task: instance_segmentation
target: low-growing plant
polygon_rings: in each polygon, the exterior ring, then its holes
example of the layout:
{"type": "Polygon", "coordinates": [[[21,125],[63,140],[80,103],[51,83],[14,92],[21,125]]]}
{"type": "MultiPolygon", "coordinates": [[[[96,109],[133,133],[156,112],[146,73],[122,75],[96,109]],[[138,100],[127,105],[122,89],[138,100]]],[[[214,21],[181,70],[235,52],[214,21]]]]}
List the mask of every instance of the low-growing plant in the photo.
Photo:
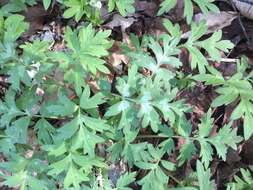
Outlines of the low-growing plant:
{"type": "MultiPolygon", "coordinates": [[[[84,24],[75,29],[67,26],[63,37],[66,47],[63,51],[50,51],[50,45],[45,41],[19,42],[17,41],[28,28],[29,24],[24,21],[24,17],[13,13],[21,10],[5,11],[0,18],[0,75],[4,82],[4,95],[0,101],[0,151],[4,161],[0,163],[0,176],[3,180],[2,184],[11,187],[17,187],[22,190],[73,189],[108,189],[128,190],[138,188],[145,190],[159,189],[188,190],[212,190],[216,187],[209,168],[215,157],[225,162],[229,147],[237,151],[237,144],[244,139],[237,134],[237,128],[232,127],[232,121],[243,118],[244,138],[249,139],[253,132],[251,125],[252,117],[252,74],[247,72],[247,61],[243,58],[237,64],[237,72],[228,78],[209,64],[210,61],[221,62],[221,53],[226,53],[234,47],[229,40],[223,40],[221,31],[214,32],[211,36],[203,38],[207,30],[206,22],[192,23],[193,3],[197,4],[205,14],[210,10],[217,11],[217,7],[210,0],[200,1],[185,1],[185,15],[188,23],[191,23],[190,34],[187,40],[182,40],[182,32],[179,25],[167,20],[163,23],[168,32],[157,37],[149,35],[139,38],[131,33],[129,45],[122,43],[122,52],[130,59],[125,72],[112,78],[113,68],[109,65],[108,58],[113,42],[110,38],[111,30],[98,30],[91,24],[84,24]],[[196,127],[188,117],[193,108],[180,95],[184,74],[181,70],[183,64],[180,59],[181,49],[187,49],[191,57],[190,67],[197,75],[185,77],[191,85],[183,86],[187,89],[194,88],[195,80],[214,87],[219,95],[213,101],[211,106],[202,117],[196,127]],[[215,123],[212,108],[233,103],[238,103],[231,116],[231,121],[214,130],[215,123]],[[196,171],[192,174],[194,180],[186,183],[183,179],[177,179],[173,173],[192,160],[196,162],[196,171]],[[127,168],[116,180],[112,180],[109,173],[111,165],[123,162],[127,168]]],[[[89,1],[68,0],[60,2],[66,7],[63,17],[73,18],[78,22],[84,17],[97,19],[100,1],[89,1]]],[[[108,0],[109,11],[116,9],[124,16],[134,11],[133,1],[108,0]]],[[[241,169],[242,177],[235,177],[235,181],[228,184],[228,190],[242,189],[251,184],[252,180],[249,171],[241,169]]],[[[159,15],[169,11],[178,1],[165,0],[161,4],[159,15]]],[[[34,5],[35,1],[17,1],[25,5],[34,5]]],[[[44,8],[49,8],[51,1],[43,0],[44,8]]],[[[16,1],[11,1],[4,6],[17,6],[16,1]]]]}

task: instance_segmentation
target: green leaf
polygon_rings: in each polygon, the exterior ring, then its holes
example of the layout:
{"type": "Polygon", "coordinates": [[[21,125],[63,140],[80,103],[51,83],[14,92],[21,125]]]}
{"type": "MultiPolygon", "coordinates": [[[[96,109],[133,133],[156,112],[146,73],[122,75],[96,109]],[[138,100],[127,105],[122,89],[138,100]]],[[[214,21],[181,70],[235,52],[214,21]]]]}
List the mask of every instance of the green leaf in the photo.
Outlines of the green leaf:
{"type": "Polygon", "coordinates": [[[163,167],[170,171],[174,171],[176,169],[175,164],[166,160],[162,160],[161,163],[163,167]]]}
{"type": "Polygon", "coordinates": [[[116,6],[118,10],[121,15],[125,17],[126,16],[130,13],[134,13],[135,9],[133,5],[134,4],[134,0],[109,0],[108,4],[108,8],[109,12],[112,12],[115,8],[116,6]]]}
{"type": "MultiPolygon", "coordinates": [[[[233,89],[227,88],[223,88],[227,91],[225,93],[227,94],[222,94],[215,98],[212,103],[212,107],[218,107],[222,105],[227,105],[235,101],[238,97],[238,93],[233,89]]],[[[219,90],[218,88],[217,91],[219,90]]]]}
{"type": "Polygon", "coordinates": [[[106,39],[110,36],[111,32],[111,31],[107,30],[103,31],[99,31],[97,32],[93,29],[91,24],[86,27],[80,27],[79,32],[75,31],[74,32],[68,27],[66,32],[65,35],[65,40],[67,41],[67,45],[73,52],[73,57],[82,67],[85,71],[88,71],[95,75],[97,71],[98,70],[102,72],[107,74],[111,72],[104,66],[105,62],[101,57],[108,56],[108,49],[112,46],[112,42],[106,39]]]}
{"type": "Polygon", "coordinates": [[[133,182],[135,181],[136,172],[132,172],[134,173],[126,173],[119,178],[117,182],[116,187],[120,190],[131,190],[131,188],[126,187],[133,182]]]}
{"type": "Polygon", "coordinates": [[[80,123],[80,115],[79,115],[73,119],[57,130],[58,133],[55,137],[54,135],[54,140],[58,142],[58,141],[61,142],[63,140],[69,139],[70,138],[75,134],[79,127],[80,123]]]}
{"type": "Polygon", "coordinates": [[[187,23],[189,24],[191,22],[193,15],[193,4],[191,0],[184,0],[184,15],[186,18],[187,23]]]}
{"type": "Polygon", "coordinates": [[[143,178],[137,183],[141,185],[142,185],[142,189],[145,190],[150,190],[155,189],[166,190],[167,188],[168,178],[166,174],[164,173],[160,167],[156,167],[158,168],[154,170],[152,170],[143,178]]]}
{"type": "MultiPolygon", "coordinates": [[[[201,11],[205,14],[206,14],[210,11],[217,13],[219,13],[219,11],[218,7],[214,4],[213,5],[213,0],[184,0],[184,15],[186,18],[188,24],[192,21],[193,13],[193,2],[197,4],[201,11]]],[[[159,16],[170,11],[170,10],[176,6],[177,2],[177,0],[165,0],[160,4],[160,8],[158,12],[158,16],[159,16]]]]}
{"type": "Polygon", "coordinates": [[[214,188],[214,181],[211,181],[211,174],[210,169],[205,170],[203,166],[200,161],[197,161],[197,173],[199,185],[200,190],[213,190],[214,188]]]}
{"type": "Polygon", "coordinates": [[[219,130],[217,135],[214,137],[210,138],[211,143],[214,145],[217,151],[217,153],[224,161],[226,160],[226,156],[228,147],[230,147],[234,149],[235,151],[237,148],[237,143],[239,143],[242,139],[241,137],[236,134],[237,133],[236,129],[232,129],[231,126],[231,124],[223,126],[220,130],[219,130]]]}
{"type": "Polygon", "coordinates": [[[42,118],[36,123],[35,128],[38,132],[38,139],[41,144],[52,144],[53,142],[53,138],[52,138],[54,134],[56,131],[55,129],[46,119],[42,118]]]}
{"type": "Polygon", "coordinates": [[[150,42],[149,47],[154,53],[155,54],[158,67],[163,64],[168,64],[176,68],[178,68],[183,64],[174,56],[179,54],[179,49],[176,48],[177,43],[174,39],[174,41],[168,37],[164,36],[163,39],[163,50],[159,43],[154,40],[155,39],[150,38],[150,42]]]}
{"type": "Polygon", "coordinates": [[[5,30],[4,35],[4,41],[8,42],[17,40],[21,35],[23,33],[28,29],[28,25],[25,21],[24,23],[24,16],[18,15],[10,15],[5,21],[4,26],[5,30]]]}
{"type": "Polygon", "coordinates": [[[221,40],[222,36],[222,31],[220,30],[218,31],[213,33],[213,35],[207,39],[200,42],[198,44],[206,50],[211,58],[215,61],[219,61],[221,60],[221,56],[219,50],[224,51],[222,52],[227,52],[234,47],[233,43],[227,40],[221,40]]]}
{"type": "Polygon", "coordinates": [[[210,133],[213,125],[213,119],[211,118],[212,112],[212,111],[210,108],[207,113],[201,118],[201,123],[199,125],[199,137],[203,138],[209,136],[210,133]]]}
{"type": "Polygon", "coordinates": [[[117,115],[123,111],[127,110],[130,106],[130,103],[128,101],[124,100],[115,104],[110,107],[109,108],[105,114],[105,117],[109,117],[117,115]]]}
{"type": "Polygon", "coordinates": [[[253,119],[252,113],[246,112],[244,118],[244,123],[243,127],[244,129],[244,136],[245,140],[247,140],[251,137],[253,133],[253,129],[252,125],[253,119]]]}
{"type": "Polygon", "coordinates": [[[51,156],[57,156],[55,157],[62,155],[67,152],[67,149],[66,144],[67,143],[63,142],[60,144],[49,145],[45,145],[44,144],[43,149],[49,152],[48,155],[51,156]]]}
{"type": "Polygon", "coordinates": [[[135,164],[138,168],[146,170],[152,170],[156,168],[157,168],[157,164],[150,163],[146,162],[143,162],[139,161],[141,162],[136,162],[135,164]]]}
{"type": "Polygon", "coordinates": [[[24,182],[25,184],[26,172],[27,171],[23,171],[16,173],[12,176],[9,176],[5,178],[4,185],[8,186],[9,187],[16,187],[23,184],[24,182]]]}
{"type": "Polygon", "coordinates": [[[105,96],[101,93],[97,93],[93,96],[90,99],[90,90],[89,86],[86,86],[81,96],[80,100],[80,104],[81,108],[85,109],[89,109],[96,108],[99,107],[97,106],[105,102],[104,98],[105,96]]]}
{"type": "Polygon", "coordinates": [[[62,93],[59,93],[59,95],[58,100],[56,104],[47,106],[46,108],[48,112],[52,114],[58,116],[56,115],[63,116],[68,116],[72,114],[77,111],[78,107],[75,103],[70,100],[67,96],[62,93]]]}
{"type": "Polygon", "coordinates": [[[103,143],[104,141],[105,140],[101,137],[97,135],[92,132],[89,131],[89,130],[82,126],[83,127],[80,127],[75,137],[74,138],[73,143],[71,148],[74,150],[81,148],[86,152],[92,157],[95,157],[95,148],[98,143],[103,143]]]}
{"type": "Polygon", "coordinates": [[[8,90],[5,95],[5,102],[1,102],[0,100],[0,116],[1,114],[0,122],[0,126],[3,127],[9,126],[9,124],[15,117],[24,115],[24,114],[17,106],[15,101],[15,97],[16,93],[12,90],[8,90]]]}
{"type": "Polygon", "coordinates": [[[15,143],[26,144],[28,139],[28,127],[30,123],[30,118],[28,117],[23,117],[19,119],[12,123],[11,127],[10,127],[5,130],[6,135],[10,138],[13,143],[15,143]]]}
{"type": "Polygon", "coordinates": [[[171,35],[173,37],[177,38],[181,38],[182,32],[180,29],[180,28],[179,24],[177,24],[173,25],[171,21],[167,19],[164,19],[163,22],[163,24],[166,29],[171,35]]]}
{"type": "Polygon", "coordinates": [[[76,190],[80,189],[80,183],[85,181],[89,181],[89,179],[81,170],[77,170],[75,166],[72,164],[70,164],[70,166],[64,179],[64,188],[67,188],[71,186],[72,184],[76,190]]]}
{"type": "Polygon", "coordinates": [[[242,168],[240,170],[241,176],[242,177],[234,176],[234,182],[229,183],[227,187],[227,190],[238,190],[251,189],[253,187],[252,183],[253,185],[253,179],[250,171],[242,168]]]}
{"type": "Polygon", "coordinates": [[[47,174],[52,176],[57,175],[58,175],[62,172],[67,170],[69,165],[70,165],[71,161],[71,158],[69,154],[67,157],[66,155],[63,159],[53,163],[49,166],[49,170],[47,174]]]}
{"type": "Polygon", "coordinates": [[[84,16],[88,17],[91,21],[95,21],[99,19],[98,7],[94,6],[93,7],[91,2],[84,2],[77,0],[67,0],[62,3],[68,8],[64,11],[63,16],[65,18],[69,18],[74,17],[76,22],[79,22],[82,17],[84,16]]]}
{"type": "Polygon", "coordinates": [[[169,11],[176,6],[177,0],[165,0],[160,4],[160,8],[158,12],[158,16],[159,16],[169,11]]]}
{"type": "Polygon", "coordinates": [[[38,179],[35,178],[31,176],[29,176],[27,180],[27,184],[31,189],[42,190],[48,190],[48,188],[45,181],[38,179]]]}
{"type": "Polygon", "coordinates": [[[191,160],[192,156],[196,153],[196,148],[192,141],[188,140],[187,140],[185,144],[183,144],[183,145],[180,149],[180,155],[178,157],[180,167],[185,161],[187,161],[191,160]]]}
{"type": "Polygon", "coordinates": [[[51,0],[43,0],[43,5],[46,10],[48,9],[51,3],[51,0]]]}
{"type": "Polygon", "coordinates": [[[208,167],[210,163],[213,159],[212,154],[213,156],[213,150],[210,144],[204,140],[199,140],[200,146],[201,147],[200,152],[201,162],[204,164],[205,168],[209,168],[208,167]]]}
{"type": "Polygon", "coordinates": [[[207,67],[207,68],[210,73],[211,74],[200,74],[193,76],[193,79],[199,81],[205,82],[205,85],[215,85],[213,86],[225,84],[225,80],[220,72],[215,69],[216,68],[211,67],[207,67]]]}

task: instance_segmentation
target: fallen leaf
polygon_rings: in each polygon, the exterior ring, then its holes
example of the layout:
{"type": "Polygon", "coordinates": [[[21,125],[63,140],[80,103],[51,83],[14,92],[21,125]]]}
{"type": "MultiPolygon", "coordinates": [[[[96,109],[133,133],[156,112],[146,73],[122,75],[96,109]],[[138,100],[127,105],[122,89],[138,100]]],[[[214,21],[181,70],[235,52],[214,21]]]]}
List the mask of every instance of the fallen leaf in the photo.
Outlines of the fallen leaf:
{"type": "MultiPolygon", "coordinates": [[[[208,28],[206,34],[209,34],[221,29],[230,25],[231,25],[232,21],[238,17],[238,14],[235,12],[229,11],[227,12],[223,11],[219,12],[221,13],[214,13],[210,12],[209,14],[205,15],[201,13],[195,15],[194,17],[194,21],[197,23],[199,23],[204,20],[206,21],[206,24],[208,28]]],[[[189,37],[190,36],[190,32],[187,32],[182,35],[182,38],[184,38],[184,39],[189,37]]]]}
{"type": "Polygon", "coordinates": [[[141,1],[136,1],[134,7],[135,7],[137,12],[141,12],[146,15],[151,17],[155,16],[158,8],[157,4],[153,2],[141,1]]]}
{"type": "Polygon", "coordinates": [[[127,18],[120,16],[122,15],[117,14],[116,13],[113,17],[112,21],[104,25],[104,26],[112,29],[116,27],[121,27],[122,32],[124,33],[126,29],[132,25],[136,20],[136,19],[132,17],[127,18]]]}
{"type": "Polygon", "coordinates": [[[250,19],[253,19],[253,1],[251,0],[233,0],[233,1],[235,5],[242,15],[250,19]]]}
{"type": "Polygon", "coordinates": [[[112,52],[109,57],[109,62],[113,67],[117,67],[122,63],[128,64],[129,60],[128,57],[123,54],[120,47],[120,42],[115,41],[113,45],[113,46],[110,51],[112,52]]]}

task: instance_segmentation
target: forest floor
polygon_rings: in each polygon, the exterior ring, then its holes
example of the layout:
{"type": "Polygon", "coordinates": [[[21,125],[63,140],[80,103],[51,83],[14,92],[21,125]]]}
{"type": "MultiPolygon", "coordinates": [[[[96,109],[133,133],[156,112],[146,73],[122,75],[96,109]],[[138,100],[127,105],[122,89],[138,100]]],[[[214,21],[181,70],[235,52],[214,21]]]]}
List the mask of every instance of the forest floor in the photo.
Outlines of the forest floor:
{"type": "MultiPolygon", "coordinates": [[[[150,35],[157,36],[167,32],[163,25],[163,19],[166,18],[170,20],[174,23],[179,23],[182,30],[183,30],[185,39],[189,36],[190,27],[186,22],[183,15],[183,3],[178,3],[174,9],[160,17],[157,17],[157,12],[160,4],[155,1],[136,1],[134,6],[136,10],[133,14],[123,17],[116,11],[108,13],[105,6],[101,8],[101,17],[103,21],[97,28],[112,30],[111,38],[114,42],[107,60],[113,68],[113,73],[110,75],[112,81],[115,76],[121,76],[127,73],[124,65],[128,65],[129,59],[121,52],[120,43],[122,42],[129,43],[129,37],[131,32],[139,38],[145,35],[150,35]]],[[[194,15],[194,19],[197,23],[202,19],[206,20],[208,27],[208,34],[205,36],[210,36],[213,32],[221,29],[223,33],[223,39],[229,40],[236,45],[227,55],[223,57],[220,63],[214,62],[210,63],[225,76],[232,76],[236,71],[236,62],[238,58],[244,55],[248,57],[250,67],[253,68],[253,20],[245,17],[238,12],[231,4],[224,1],[217,1],[217,5],[222,13],[205,16],[196,8],[194,15]]],[[[25,20],[30,23],[29,30],[18,40],[21,43],[37,39],[50,42],[52,51],[60,51],[66,48],[63,36],[67,25],[74,28],[78,26],[78,23],[68,20],[62,18],[62,11],[57,3],[45,11],[42,4],[28,7],[27,11],[21,13],[25,16],[25,20]]],[[[244,168],[253,165],[253,137],[246,141],[242,141],[238,146],[238,150],[229,149],[227,155],[226,161],[216,160],[214,159],[210,166],[212,177],[216,183],[217,189],[224,189],[225,182],[229,181],[238,173],[240,168],[244,168]]],[[[178,96],[185,99],[187,103],[193,108],[191,113],[187,113],[187,117],[192,122],[193,130],[196,129],[202,116],[207,112],[213,99],[218,96],[214,88],[200,83],[192,90],[182,90],[178,96]]],[[[228,106],[223,105],[215,108],[212,115],[215,122],[215,127],[218,128],[228,122],[228,120],[235,106],[233,103],[228,106]]],[[[193,72],[190,67],[190,57],[188,51],[184,50],[180,53],[180,60],[183,64],[181,69],[184,73],[189,74],[193,72]]],[[[191,168],[195,168],[196,159],[181,168],[173,175],[180,179],[180,175],[187,173],[191,168]]],[[[4,97],[6,89],[4,78],[0,78],[0,96],[4,97]]],[[[242,121],[238,120],[233,123],[233,127],[241,125],[242,121]]],[[[237,132],[243,136],[242,128],[239,128],[237,132]]],[[[1,190],[8,188],[0,187],[1,190]]],[[[157,143],[155,139],[153,143],[157,143]]]]}

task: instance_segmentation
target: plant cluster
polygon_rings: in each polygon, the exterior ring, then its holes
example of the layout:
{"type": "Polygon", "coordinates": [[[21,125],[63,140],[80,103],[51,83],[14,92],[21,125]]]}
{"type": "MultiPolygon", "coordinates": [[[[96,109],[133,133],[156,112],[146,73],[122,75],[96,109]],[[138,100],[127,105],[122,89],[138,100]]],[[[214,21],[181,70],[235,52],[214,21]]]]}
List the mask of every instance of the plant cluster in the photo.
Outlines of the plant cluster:
{"type": "MultiPolygon", "coordinates": [[[[3,184],[9,187],[18,187],[22,190],[39,190],[58,189],[75,190],[84,189],[129,190],[138,187],[144,190],[165,189],[182,190],[214,190],[215,186],[209,167],[215,156],[224,162],[229,148],[237,150],[237,145],[243,139],[231,125],[234,120],[243,119],[244,139],[248,139],[253,135],[252,84],[252,72],[248,73],[246,58],[237,62],[237,71],[232,77],[225,77],[208,62],[211,61],[221,62],[221,52],[227,53],[234,47],[230,41],[222,39],[222,31],[217,31],[208,37],[204,36],[207,30],[205,22],[197,24],[192,21],[194,3],[204,12],[218,11],[212,0],[185,0],[184,16],[191,27],[191,34],[187,40],[182,40],[182,32],[179,25],[164,19],[164,26],[168,32],[157,37],[147,35],[139,39],[134,35],[130,35],[131,45],[122,43],[122,51],[130,59],[126,73],[116,77],[112,82],[109,78],[112,70],[107,60],[113,42],[110,38],[111,30],[96,30],[93,24],[85,24],[75,29],[67,27],[64,36],[66,51],[50,51],[50,45],[44,41],[25,42],[20,44],[18,40],[30,25],[24,21],[24,17],[16,13],[36,4],[36,0],[12,0],[1,8],[0,25],[0,75],[6,81],[0,82],[5,84],[5,96],[0,99],[0,151],[5,160],[0,163],[0,176],[3,180],[3,184]],[[178,95],[183,88],[192,89],[200,81],[215,88],[218,95],[213,101],[209,110],[203,116],[195,130],[187,115],[192,111],[191,106],[178,95]],[[212,116],[213,107],[232,104],[236,105],[229,122],[213,133],[215,122],[212,116]],[[191,160],[196,160],[196,171],[191,174],[191,180],[177,179],[173,174],[180,167],[187,164],[191,160]],[[179,58],[182,49],[187,49],[191,57],[190,67],[196,74],[188,76],[181,71],[182,63],[179,58]],[[128,168],[125,173],[120,173],[120,177],[113,181],[109,176],[110,164],[124,162],[128,168]],[[168,187],[169,180],[175,183],[174,187],[168,187]],[[173,162],[170,155],[177,155],[173,162]],[[178,150],[178,142],[183,142],[178,150]],[[96,89],[91,83],[96,84],[96,89]]],[[[66,0],[57,2],[64,8],[63,18],[73,18],[77,22],[84,18],[99,23],[99,10],[103,2],[96,0],[66,0]]],[[[237,190],[252,186],[253,180],[249,170],[241,169],[242,177],[237,177],[227,186],[227,190],[237,190]]],[[[108,0],[108,11],[116,9],[124,16],[134,12],[133,0],[108,0]]],[[[165,0],[161,3],[158,15],[164,14],[176,5],[177,0],[165,0]]],[[[46,10],[51,6],[51,0],[42,0],[46,10]]]]}

